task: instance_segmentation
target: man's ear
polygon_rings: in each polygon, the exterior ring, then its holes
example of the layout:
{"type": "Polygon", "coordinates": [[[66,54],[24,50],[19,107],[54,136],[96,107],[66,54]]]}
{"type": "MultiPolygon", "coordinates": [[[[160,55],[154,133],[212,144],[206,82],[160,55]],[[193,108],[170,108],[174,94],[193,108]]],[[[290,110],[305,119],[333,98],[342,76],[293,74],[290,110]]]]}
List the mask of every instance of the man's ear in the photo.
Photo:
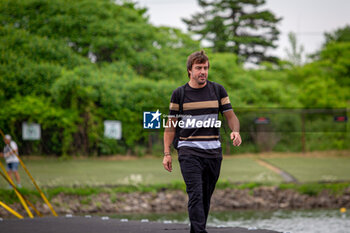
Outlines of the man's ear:
{"type": "Polygon", "coordinates": [[[192,74],[191,70],[188,70],[188,72],[190,75],[190,77],[188,78],[190,78],[192,74]]]}

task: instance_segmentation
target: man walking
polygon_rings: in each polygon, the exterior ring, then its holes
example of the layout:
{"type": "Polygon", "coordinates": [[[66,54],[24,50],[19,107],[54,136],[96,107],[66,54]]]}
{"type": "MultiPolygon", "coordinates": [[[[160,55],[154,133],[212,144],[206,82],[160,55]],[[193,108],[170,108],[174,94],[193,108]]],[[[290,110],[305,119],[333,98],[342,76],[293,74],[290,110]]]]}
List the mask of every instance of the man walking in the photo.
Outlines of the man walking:
{"type": "Polygon", "coordinates": [[[188,205],[189,218],[191,223],[191,233],[206,233],[206,224],[210,207],[210,200],[215,188],[216,183],[219,177],[222,159],[222,153],[221,144],[219,138],[219,129],[221,124],[217,124],[219,110],[224,115],[232,132],[230,136],[234,146],[239,146],[241,142],[239,121],[234,113],[227,93],[223,86],[212,82],[208,81],[209,59],[203,51],[192,53],[188,58],[187,63],[187,70],[190,81],[186,84],[176,89],[172,94],[170,106],[170,116],[168,122],[173,121],[173,124],[166,124],[174,127],[174,122],[177,122],[180,128],[170,127],[165,129],[164,136],[164,154],[163,165],[166,170],[170,172],[172,171],[171,145],[175,138],[182,175],[186,184],[186,190],[189,198],[188,205]]]}
{"type": "Polygon", "coordinates": [[[5,142],[5,146],[3,152],[3,154],[1,153],[4,157],[7,165],[7,171],[13,182],[15,177],[17,182],[17,186],[20,188],[21,186],[20,181],[20,177],[18,171],[19,160],[16,155],[17,152],[18,154],[18,148],[16,143],[12,140],[10,135],[5,135],[4,142],[5,142]],[[13,176],[14,174],[14,178],[13,176]]]}

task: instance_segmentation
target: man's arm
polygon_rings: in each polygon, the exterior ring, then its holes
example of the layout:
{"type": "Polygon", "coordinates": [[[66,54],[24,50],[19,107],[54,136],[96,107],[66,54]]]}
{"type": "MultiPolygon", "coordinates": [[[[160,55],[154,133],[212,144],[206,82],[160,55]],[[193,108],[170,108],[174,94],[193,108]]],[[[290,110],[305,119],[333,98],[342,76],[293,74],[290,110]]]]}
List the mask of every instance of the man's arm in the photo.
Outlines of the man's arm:
{"type": "Polygon", "coordinates": [[[14,149],[10,148],[12,149],[7,153],[6,157],[8,157],[12,154],[14,154],[18,156],[18,149],[14,149]]]}
{"type": "Polygon", "coordinates": [[[4,158],[6,158],[10,156],[13,151],[14,150],[10,150],[9,152],[3,154],[4,158]]]}
{"type": "Polygon", "coordinates": [[[241,144],[242,140],[239,132],[240,130],[240,124],[238,119],[233,110],[228,110],[223,113],[228,123],[228,125],[232,132],[231,131],[230,137],[232,141],[233,139],[233,144],[234,146],[238,146],[241,144]]]}
{"type": "Polygon", "coordinates": [[[18,155],[18,148],[16,144],[13,144],[11,141],[10,147],[10,151],[9,151],[6,153],[4,153],[4,158],[6,158],[10,156],[12,155],[10,154],[14,154],[18,155]]]}
{"type": "Polygon", "coordinates": [[[171,146],[175,136],[175,132],[176,130],[172,123],[170,122],[177,122],[177,118],[169,118],[166,125],[170,127],[169,128],[165,128],[164,133],[164,154],[163,165],[166,170],[170,172],[172,171],[172,163],[171,150],[171,146]]]}

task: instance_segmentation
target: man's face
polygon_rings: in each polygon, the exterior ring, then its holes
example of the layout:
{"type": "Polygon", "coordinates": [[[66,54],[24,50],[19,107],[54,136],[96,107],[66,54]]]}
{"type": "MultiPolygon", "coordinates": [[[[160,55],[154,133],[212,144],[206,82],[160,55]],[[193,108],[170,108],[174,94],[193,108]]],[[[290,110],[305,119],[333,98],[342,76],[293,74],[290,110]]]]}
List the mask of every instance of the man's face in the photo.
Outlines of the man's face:
{"type": "Polygon", "coordinates": [[[8,139],[4,139],[4,140],[6,144],[10,144],[10,140],[8,139]]]}
{"type": "Polygon", "coordinates": [[[202,64],[197,63],[193,64],[191,70],[189,70],[190,75],[190,79],[194,80],[198,85],[202,85],[206,83],[208,75],[208,70],[209,68],[208,61],[204,62],[206,63],[200,63],[202,64]]]}

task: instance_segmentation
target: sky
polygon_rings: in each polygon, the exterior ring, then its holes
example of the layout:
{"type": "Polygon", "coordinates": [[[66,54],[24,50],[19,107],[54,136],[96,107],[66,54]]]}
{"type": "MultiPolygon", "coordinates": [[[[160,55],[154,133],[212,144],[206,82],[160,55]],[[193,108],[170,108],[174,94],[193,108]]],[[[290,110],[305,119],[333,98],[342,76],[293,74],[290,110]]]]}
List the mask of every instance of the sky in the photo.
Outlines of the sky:
{"type": "MultiPolygon", "coordinates": [[[[274,13],[277,17],[282,17],[281,22],[277,25],[280,32],[279,40],[276,44],[279,46],[270,53],[282,58],[286,57],[285,48],[289,48],[288,33],[292,32],[296,33],[298,42],[304,46],[305,54],[309,54],[318,50],[324,42],[324,32],[331,32],[350,23],[350,0],[266,0],[266,4],[260,9],[268,9],[274,13]]],[[[181,20],[181,18],[188,18],[195,13],[202,11],[198,5],[196,0],[134,0],[142,7],[148,8],[148,13],[151,23],[157,26],[169,26],[179,28],[187,32],[186,26],[181,20]]]]}

